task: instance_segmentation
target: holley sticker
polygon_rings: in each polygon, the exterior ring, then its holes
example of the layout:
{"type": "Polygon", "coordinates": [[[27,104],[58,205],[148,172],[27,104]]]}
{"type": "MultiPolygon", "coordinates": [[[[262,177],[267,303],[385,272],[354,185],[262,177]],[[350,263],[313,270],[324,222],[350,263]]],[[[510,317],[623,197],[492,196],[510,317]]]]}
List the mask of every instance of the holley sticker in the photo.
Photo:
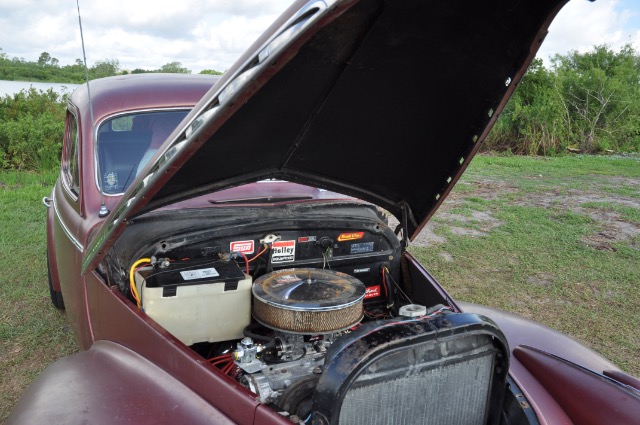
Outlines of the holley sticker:
{"type": "Polygon", "coordinates": [[[252,240],[247,240],[245,241],[234,241],[230,243],[230,251],[239,253],[250,254],[254,252],[254,241],[252,240]]]}
{"type": "Polygon", "coordinates": [[[364,237],[364,232],[350,232],[346,233],[343,233],[339,235],[337,239],[339,242],[360,239],[364,237]]]}
{"type": "Polygon", "coordinates": [[[271,262],[274,263],[293,262],[295,259],[295,240],[290,240],[288,241],[276,241],[272,243],[272,253],[271,262]]]}

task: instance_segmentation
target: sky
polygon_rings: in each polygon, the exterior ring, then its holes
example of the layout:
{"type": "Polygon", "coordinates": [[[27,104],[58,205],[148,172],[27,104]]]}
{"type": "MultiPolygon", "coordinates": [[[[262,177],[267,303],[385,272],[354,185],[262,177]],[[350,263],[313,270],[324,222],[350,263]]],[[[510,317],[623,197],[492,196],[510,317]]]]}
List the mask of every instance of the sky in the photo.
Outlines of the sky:
{"type": "MultiPolygon", "coordinates": [[[[167,63],[177,61],[194,73],[205,69],[226,70],[293,0],[80,0],[80,6],[87,61],[90,67],[98,61],[117,59],[122,70],[145,69],[157,69],[167,63]]],[[[42,52],[47,52],[62,65],[71,65],[82,56],[76,0],[0,0],[0,53],[30,61],[36,61],[42,52]]],[[[571,0],[551,25],[549,34],[538,55],[549,65],[548,58],[557,53],[565,54],[573,49],[584,53],[595,45],[606,43],[616,50],[630,42],[640,52],[640,3],[636,0],[598,0],[593,3],[586,0],[571,0]]]]}

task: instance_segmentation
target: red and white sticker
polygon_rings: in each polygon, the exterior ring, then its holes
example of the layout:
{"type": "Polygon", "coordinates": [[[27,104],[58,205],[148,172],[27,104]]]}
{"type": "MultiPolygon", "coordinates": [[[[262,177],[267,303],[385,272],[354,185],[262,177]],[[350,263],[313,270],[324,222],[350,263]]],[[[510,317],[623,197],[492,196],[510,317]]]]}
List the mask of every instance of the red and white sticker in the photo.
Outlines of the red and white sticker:
{"type": "Polygon", "coordinates": [[[296,244],[295,240],[291,240],[287,241],[276,241],[272,243],[272,253],[271,262],[275,264],[276,263],[293,262],[295,259],[295,250],[296,244]]]}
{"type": "Polygon", "coordinates": [[[381,295],[380,291],[381,287],[379,285],[377,286],[366,287],[365,298],[364,296],[365,299],[377,297],[381,295]]]}
{"type": "Polygon", "coordinates": [[[316,236],[300,236],[302,237],[298,237],[298,243],[316,242],[317,238],[316,236]]]}
{"type": "Polygon", "coordinates": [[[338,236],[337,240],[340,242],[360,239],[364,237],[364,232],[350,232],[346,233],[343,233],[338,236]]]}
{"type": "Polygon", "coordinates": [[[249,254],[253,253],[255,248],[253,240],[246,240],[244,241],[234,241],[230,243],[230,251],[240,253],[249,254]]]}

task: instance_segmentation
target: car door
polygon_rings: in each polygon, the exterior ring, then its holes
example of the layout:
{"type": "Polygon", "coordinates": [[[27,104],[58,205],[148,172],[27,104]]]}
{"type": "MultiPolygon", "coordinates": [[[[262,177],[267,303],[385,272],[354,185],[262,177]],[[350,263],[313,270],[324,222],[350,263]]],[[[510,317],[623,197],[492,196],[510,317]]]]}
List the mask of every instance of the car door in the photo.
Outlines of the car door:
{"type": "Polygon", "coordinates": [[[75,325],[77,342],[86,349],[92,339],[88,321],[85,297],[84,279],[80,273],[80,267],[83,254],[85,250],[82,224],[84,219],[82,204],[82,194],[80,181],[82,174],[80,158],[82,154],[79,119],[77,110],[70,105],[66,118],[61,167],[61,172],[53,192],[54,218],[53,222],[52,241],[57,273],[68,317],[75,325]]]}

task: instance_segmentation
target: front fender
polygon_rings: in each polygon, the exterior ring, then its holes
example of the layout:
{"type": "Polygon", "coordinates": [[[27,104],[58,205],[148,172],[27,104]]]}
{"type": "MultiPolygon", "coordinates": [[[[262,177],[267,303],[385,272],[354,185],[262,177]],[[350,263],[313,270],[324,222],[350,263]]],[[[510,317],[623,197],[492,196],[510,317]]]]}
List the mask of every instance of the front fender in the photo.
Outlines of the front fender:
{"type": "Polygon", "coordinates": [[[105,341],[98,341],[88,350],[59,360],[42,372],[17,403],[6,424],[78,424],[82,423],[99,424],[175,424],[179,423],[198,424],[228,424],[233,423],[217,409],[167,373],[136,353],[116,343],[105,341]]]}
{"type": "Polygon", "coordinates": [[[632,377],[625,375],[617,366],[595,352],[568,336],[538,323],[510,313],[488,307],[466,303],[458,303],[462,310],[486,316],[496,323],[507,338],[512,355],[510,362],[510,374],[525,395],[528,402],[534,410],[541,425],[597,425],[605,423],[627,424],[636,423],[637,410],[640,406],[640,394],[630,382],[635,382],[632,377]]]}
{"type": "Polygon", "coordinates": [[[530,346],[562,358],[585,368],[601,373],[605,370],[611,370],[620,371],[619,367],[589,348],[567,335],[538,323],[514,314],[500,310],[480,305],[462,302],[458,302],[460,308],[464,311],[483,315],[493,320],[500,328],[507,338],[511,350],[521,345],[530,346]]]}

